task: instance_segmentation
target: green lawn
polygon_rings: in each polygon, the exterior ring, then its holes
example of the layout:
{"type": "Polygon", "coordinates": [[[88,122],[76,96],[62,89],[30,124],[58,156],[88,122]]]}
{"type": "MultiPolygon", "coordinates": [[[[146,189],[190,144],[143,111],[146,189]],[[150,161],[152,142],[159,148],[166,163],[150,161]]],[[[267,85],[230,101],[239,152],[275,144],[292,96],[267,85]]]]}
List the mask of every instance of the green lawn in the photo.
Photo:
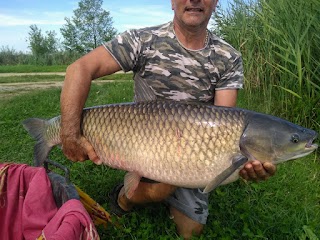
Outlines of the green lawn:
{"type": "MultiPolygon", "coordinates": [[[[63,81],[65,76],[52,73],[53,74],[39,75],[35,75],[29,74],[31,75],[11,76],[7,76],[3,77],[0,73],[0,84],[3,83],[21,83],[38,82],[42,82],[47,81],[45,82],[56,81],[63,81]]],[[[99,80],[122,80],[120,81],[128,80],[132,80],[133,78],[133,74],[131,73],[118,73],[110,75],[99,78],[99,80]]]]}
{"type": "Polygon", "coordinates": [[[30,65],[0,65],[0,73],[25,73],[44,72],[65,72],[67,67],[66,65],[58,65],[48,66],[30,65]]]}

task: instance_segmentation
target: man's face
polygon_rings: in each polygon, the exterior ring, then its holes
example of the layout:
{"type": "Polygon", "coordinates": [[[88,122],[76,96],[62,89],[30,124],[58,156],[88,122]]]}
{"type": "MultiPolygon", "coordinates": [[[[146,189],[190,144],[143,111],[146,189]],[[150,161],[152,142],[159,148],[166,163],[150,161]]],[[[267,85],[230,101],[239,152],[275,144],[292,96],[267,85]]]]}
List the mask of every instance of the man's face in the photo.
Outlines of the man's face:
{"type": "Polygon", "coordinates": [[[206,27],[209,21],[213,11],[215,10],[218,0],[171,0],[172,6],[172,10],[174,10],[175,16],[175,20],[184,25],[188,27],[206,27]]]}

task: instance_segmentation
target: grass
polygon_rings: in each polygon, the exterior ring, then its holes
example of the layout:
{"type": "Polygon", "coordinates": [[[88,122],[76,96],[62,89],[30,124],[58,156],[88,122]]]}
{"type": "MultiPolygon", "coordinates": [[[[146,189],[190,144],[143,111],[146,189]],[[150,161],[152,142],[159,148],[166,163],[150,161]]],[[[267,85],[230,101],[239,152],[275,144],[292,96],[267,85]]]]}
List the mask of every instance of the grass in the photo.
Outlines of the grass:
{"type": "Polygon", "coordinates": [[[58,81],[62,81],[64,80],[64,76],[56,75],[25,75],[21,76],[12,76],[0,77],[0,84],[3,83],[19,83],[36,82],[51,81],[55,82],[58,81]]]}
{"type": "Polygon", "coordinates": [[[257,99],[263,104],[261,111],[272,112],[282,117],[298,122],[303,125],[320,130],[320,63],[319,59],[320,53],[319,41],[320,24],[320,1],[316,0],[305,1],[295,0],[234,0],[227,10],[219,10],[217,18],[220,33],[228,42],[241,51],[245,65],[245,84],[248,100],[257,99]]]}
{"type": "Polygon", "coordinates": [[[43,72],[65,72],[67,67],[67,65],[55,65],[49,66],[31,65],[0,65],[0,73],[24,73],[43,72]]]}
{"type": "MultiPolygon", "coordinates": [[[[0,84],[3,83],[18,83],[37,82],[41,82],[46,81],[50,82],[51,81],[55,82],[58,81],[62,81],[64,80],[64,76],[59,75],[55,75],[54,73],[51,75],[32,75],[12,76],[0,77],[0,84]]],[[[98,79],[100,80],[132,80],[133,78],[133,74],[131,73],[117,73],[115,74],[110,75],[100,78],[98,79]]]]}
{"type": "MultiPolygon", "coordinates": [[[[264,1],[236,0],[227,12],[221,12],[217,19],[219,23],[221,35],[230,43],[242,52],[246,79],[245,90],[240,92],[239,106],[257,111],[273,114],[287,119],[320,132],[320,89],[319,58],[320,54],[319,41],[320,0],[305,1],[295,0],[272,0],[264,1]]],[[[267,181],[259,183],[247,183],[240,181],[219,188],[210,195],[210,215],[204,233],[199,239],[276,239],[318,240],[320,236],[320,166],[319,151],[301,159],[280,165],[276,175],[267,181]]],[[[59,114],[59,88],[34,92],[0,101],[0,131],[1,135],[0,154],[0,161],[7,161],[32,164],[32,151],[34,143],[21,126],[21,121],[29,117],[41,117],[48,118],[59,114]]],[[[99,228],[100,239],[178,239],[172,222],[168,217],[166,209],[162,204],[156,204],[146,208],[142,208],[120,220],[123,228],[117,229],[111,226],[107,229],[99,228]]],[[[80,187],[108,210],[107,194],[116,183],[122,181],[124,172],[103,166],[96,166],[90,162],[80,163],[72,163],[66,160],[58,148],[51,152],[51,158],[70,168],[72,181],[80,187]]],[[[87,104],[89,106],[115,102],[126,102],[132,100],[132,81],[117,82],[93,85],[87,104]]],[[[0,72],[30,72],[37,71],[50,72],[47,67],[21,66],[16,67],[0,66],[0,72]]],[[[31,81],[32,79],[21,79],[7,79],[7,81],[31,81]]],[[[132,75],[116,76],[120,78],[132,79],[132,75]]],[[[66,67],[56,68],[52,67],[53,72],[59,71],[66,67]]]]}
{"type": "MultiPolygon", "coordinates": [[[[240,181],[219,188],[210,195],[210,215],[204,233],[199,239],[318,239],[320,235],[320,207],[319,203],[320,195],[320,169],[319,160],[317,154],[313,154],[304,158],[280,165],[276,175],[267,181],[259,183],[247,183],[240,181]]],[[[21,125],[21,121],[30,117],[37,117],[50,118],[59,114],[59,101],[60,89],[52,89],[43,91],[36,91],[18,96],[0,102],[0,131],[1,135],[0,154],[0,161],[32,164],[34,142],[21,125]]],[[[101,239],[178,239],[173,223],[168,217],[167,210],[163,204],[156,204],[139,209],[132,214],[124,217],[120,221],[122,227],[118,229],[110,225],[107,229],[98,226],[101,239]]],[[[54,149],[49,157],[70,168],[72,182],[84,190],[107,210],[109,209],[107,194],[116,183],[122,181],[124,175],[123,171],[111,169],[105,166],[96,166],[90,162],[80,163],[72,163],[65,158],[59,149],[54,149]]],[[[122,82],[118,81],[113,83],[93,84],[87,104],[89,106],[117,102],[125,102],[132,101],[133,83],[129,81],[122,82]]],[[[259,108],[258,104],[250,105],[244,100],[246,96],[242,93],[240,97],[240,106],[252,109],[259,108]]]]}

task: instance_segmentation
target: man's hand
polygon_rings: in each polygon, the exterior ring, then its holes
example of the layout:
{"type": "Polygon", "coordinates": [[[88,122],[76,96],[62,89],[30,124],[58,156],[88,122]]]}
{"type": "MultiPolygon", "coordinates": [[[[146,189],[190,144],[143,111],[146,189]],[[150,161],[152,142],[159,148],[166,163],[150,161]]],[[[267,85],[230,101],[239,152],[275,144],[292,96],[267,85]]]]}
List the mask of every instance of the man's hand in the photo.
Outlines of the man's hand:
{"type": "Polygon", "coordinates": [[[96,164],[100,165],[102,163],[101,162],[95,151],[93,147],[85,137],[81,136],[77,138],[75,138],[68,136],[61,136],[62,142],[62,149],[65,156],[70,160],[74,162],[78,161],[82,162],[89,159],[95,163],[96,164]]]}
{"type": "Polygon", "coordinates": [[[241,171],[240,169],[240,175],[243,179],[248,180],[256,181],[265,180],[274,175],[276,171],[276,166],[270,162],[261,163],[261,162],[254,160],[256,161],[249,162],[246,164],[245,165],[241,171]]]}

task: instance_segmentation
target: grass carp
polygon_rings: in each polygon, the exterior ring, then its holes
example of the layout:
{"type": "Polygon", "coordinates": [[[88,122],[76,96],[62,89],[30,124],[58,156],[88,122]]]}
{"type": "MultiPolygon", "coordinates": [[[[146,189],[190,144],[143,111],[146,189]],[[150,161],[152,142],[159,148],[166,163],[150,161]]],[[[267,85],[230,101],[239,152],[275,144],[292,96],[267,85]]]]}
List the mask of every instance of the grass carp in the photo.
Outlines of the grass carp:
{"type": "MultiPolygon", "coordinates": [[[[314,151],[318,146],[313,142],[317,135],[315,131],[299,126],[277,117],[243,109],[173,102],[156,102],[149,102],[113,104],[88,108],[83,110],[81,129],[83,135],[92,145],[103,163],[111,167],[128,171],[125,180],[126,193],[128,197],[132,195],[141,177],[145,177],[161,182],[177,186],[191,188],[204,188],[204,192],[208,192],[220,185],[229,183],[238,179],[238,171],[247,161],[256,160],[263,162],[269,161],[275,164],[307,155],[314,151]]],[[[47,120],[32,118],[23,121],[24,128],[36,139],[35,151],[35,165],[40,166],[47,158],[52,147],[60,144],[60,116],[47,120]]]]}

